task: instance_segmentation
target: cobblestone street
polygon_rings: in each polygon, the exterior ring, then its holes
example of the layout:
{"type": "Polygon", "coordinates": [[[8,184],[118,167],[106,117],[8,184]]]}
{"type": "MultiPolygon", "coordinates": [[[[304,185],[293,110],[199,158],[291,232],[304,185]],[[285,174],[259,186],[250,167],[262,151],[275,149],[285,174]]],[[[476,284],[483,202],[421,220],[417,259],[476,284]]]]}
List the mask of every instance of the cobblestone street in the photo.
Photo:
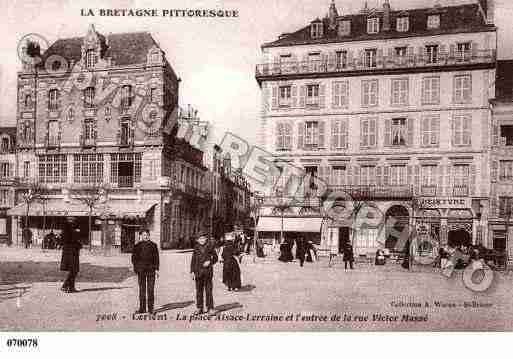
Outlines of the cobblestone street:
{"type": "Polygon", "coordinates": [[[351,329],[356,330],[463,330],[504,330],[513,328],[513,300],[511,296],[511,277],[496,272],[494,285],[486,293],[475,293],[465,288],[461,278],[461,272],[455,272],[451,278],[445,278],[437,269],[416,267],[410,273],[393,263],[381,268],[368,264],[360,264],[352,271],[345,271],[341,262],[330,268],[326,259],[300,267],[296,262],[282,263],[273,258],[259,259],[254,264],[252,256],[243,259],[243,289],[239,292],[227,292],[221,282],[222,263],[215,266],[214,297],[219,316],[191,320],[190,314],[195,310],[193,283],[188,272],[190,253],[162,252],[160,277],[157,281],[156,296],[157,320],[134,320],[132,314],[138,305],[138,291],[136,278],[129,267],[130,255],[94,256],[84,251],[81,257],[81,272],[78,277],[78,294],[65,294],[59,290],[61,283],[53,272],[47,270],[54,265],[57,272],[60,255],[57,251],[44,253],[39,249],[28,250],[1,248],[0,257],[0,330],[275,330],[351,329]],[[21,270],[30,262],[36,263],[50,275],[48,279],[29,273],[25,279],[11,275],[16,262],[21,270]],[[444,307],[437,307],[437,302],[443,302],[444,307]],[[331,318],[338,313],[340,320],[331,318]],[[405,322],[403,315],[410,315],[405,322]],[[91,275],[98,275],[95,281],[91,275]]]}

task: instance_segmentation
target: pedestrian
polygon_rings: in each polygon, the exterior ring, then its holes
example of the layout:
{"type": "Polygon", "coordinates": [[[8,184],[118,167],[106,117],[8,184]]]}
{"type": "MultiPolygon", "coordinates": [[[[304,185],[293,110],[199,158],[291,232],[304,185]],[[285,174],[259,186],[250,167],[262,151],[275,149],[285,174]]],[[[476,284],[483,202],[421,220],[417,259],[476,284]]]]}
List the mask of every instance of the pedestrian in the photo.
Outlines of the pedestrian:
{"type": "Polygon", "coordinates": [[[306,251],[306,261],[309,262],[313,262],[317,261],[317,256],[316,249],[312,241],[310,240],[308,240],[305,245],[306,251]]]}
{"type": "Polygon", "coordinates": [[[377,249],[375,257],[375,265],[385,265],[386,263],[385,253],[384,253],[383,249],[379,248],[380,249],[377,249]]]}
{"type": "Polygon", "coordinates": [[[305,239],[301,236],[299,236],[296,240],[296,255],[297,259],[299,259],[300,266],[303,267],[304,265],[306,253],[306,244],[305,239]]]}
{"type": "Polygon", "coordinates": [[[208,236],[206,232],[202,232],[198,237],[196,245],[193,252],[190,268],[192,278],[195,282],[196,290],[196,302],[197,310],[195,314],[201,314],[205,312],[203,304],[204,294],[206,298],[207,314],[214,314],[214,307],[212,289],[213,291],[213,266],[218,261],[218,257],[213,245],[208,242],[208,236]]]}
{"type": "Polygon", "coordinates": [[[350,269],[354,269],[353,265],[354,261],[354,258],[353,247],[351,243],[347,243],[344,248],[343,253],[343,258],[345,269],[346,271],[348,263],[350,264],[350,269]]]}
{"type": "Polygon", "coordinates": [[[22,232],[22,238],[24,245],[26,249],[30,248],[30,247],[32,243],[32,239],[33,235],[31,230],[27,227],[25,227],[22,232]]]}
{"type": "Polygon", "coordinates": [[[263,240],[259,237],[255,240],[256,252],[257,257],[261,258],[265,257],[264,248],[264,244],[263,240]]]}
{"type": "Polygon", "coordinates": [[[225,236],[225,240],[226,242],[223,248],[222,256],[223,262],[223,282],[227,287],[228,291],[238,291],[241,287],[241,277],[240,262],[239,260],[240,256],[240,252],[238,248],[234,245],[234,238],[233,233],[227,233],[225,236]]]}
{"type": "Polygon", "coordinates": [[[134,272],[137,273],[139,289],[139,308],[135,314],[146,313],[154,314],[154,296],[155,280],[158,276],[159,266],[159,254],[158,247],[150,238],[150,234],[149,230],[145,229],[140,232],[141,239],[134,247],[131,259],[134,268],[134,272]]]}
{"type": "Polygon", "coordinates": [[[62,254],[60,270],[69,272],[62,286],[61,290],[67,293],[71,293],[76,292],[75,283],[76,277],[79,271],[79,256],[82,245],[78,236],[79,231],[76,227],[74,217],[67,217],[65,225],[62,234],[62,254]]]}

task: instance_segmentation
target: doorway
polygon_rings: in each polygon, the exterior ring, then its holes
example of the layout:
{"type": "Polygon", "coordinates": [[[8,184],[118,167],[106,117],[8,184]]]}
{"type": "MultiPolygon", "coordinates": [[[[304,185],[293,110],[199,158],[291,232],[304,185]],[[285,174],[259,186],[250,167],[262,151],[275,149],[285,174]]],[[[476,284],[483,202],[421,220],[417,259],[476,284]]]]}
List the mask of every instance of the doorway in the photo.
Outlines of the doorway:
{"type": "Polygon", "coordinates": [[[131,225],[123,224],[121,227],[121,252],[126,253],[130,253],[132,252],[135,245],[136,235],[140,228],[140,226],[138,225],[131,225]]]}
{"type": "Polygon", "coordinates": [[[339,254],[343,253],[345,246],[350,243],[350,234],[349,227],[339,227],[339,235],[338,248],[338,252],[339,254]]]}

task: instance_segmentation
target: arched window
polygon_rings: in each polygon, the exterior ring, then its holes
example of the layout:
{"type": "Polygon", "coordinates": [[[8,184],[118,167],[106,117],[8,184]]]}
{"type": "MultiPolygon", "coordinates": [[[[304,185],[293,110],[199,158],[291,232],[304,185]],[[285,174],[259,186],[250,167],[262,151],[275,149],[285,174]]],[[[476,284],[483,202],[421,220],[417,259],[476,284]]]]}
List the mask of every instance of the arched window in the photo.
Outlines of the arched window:
{"type": "Polygon", "coordinates": [[[58,103],[59,97],[59,91],[56,89],[52,89],[49,91],[48,100],[48,109],[51,110],[57,110],[59,106],[59,101],[58,103]]]}
{"type": "Polygon", "coordinates": [[[97,61],[97,55],[95,50],[87,50],[86,53],[86,68],[90,69],[94,67],[96,65],[97,61]]]}

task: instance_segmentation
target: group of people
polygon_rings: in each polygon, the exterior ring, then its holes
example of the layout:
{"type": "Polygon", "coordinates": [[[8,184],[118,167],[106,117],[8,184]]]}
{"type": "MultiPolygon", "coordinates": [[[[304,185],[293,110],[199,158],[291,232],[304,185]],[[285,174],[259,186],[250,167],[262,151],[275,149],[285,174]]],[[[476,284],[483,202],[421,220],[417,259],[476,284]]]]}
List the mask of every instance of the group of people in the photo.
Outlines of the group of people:
{"type": "Polygon", "coordinates": [[[280,245],[280,255],[278,259],[283,262],[291,262],[296,258],[299,262],[301,267],[303,267],[305,261],[308,262],[313,262],[317,260],[317,251],[311,240],[308,240],[302,236],[299,236],[295,239],[289,238],[285,238],[283,242],[280,245]]]}

